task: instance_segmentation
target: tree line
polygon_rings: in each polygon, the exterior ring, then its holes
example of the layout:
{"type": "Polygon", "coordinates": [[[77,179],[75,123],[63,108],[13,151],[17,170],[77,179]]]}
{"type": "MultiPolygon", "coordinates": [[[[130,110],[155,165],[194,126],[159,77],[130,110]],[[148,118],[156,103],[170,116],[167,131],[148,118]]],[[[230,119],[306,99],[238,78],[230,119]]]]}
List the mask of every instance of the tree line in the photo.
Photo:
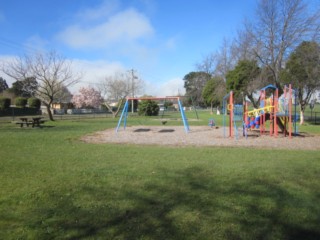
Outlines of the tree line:
{"type": "Polygon", "coordinates": [[[256,8],[256,13],[252,20],[245,20],[234,39],[230,40],[224,39],[222,46],[219,50],[204,57],[197,65],[197,71],[186,74],[183,79],[187,95],[192,97],[199,106],[219,106],[224,95],[231,90],[235,93],[236,101],[242,103],[244,99],[250,100],[256,108],[258,103],[257,90],[269,84],[275,85],[281,94],[285,85],[291,83],[296,90],[301,112],[301,119],[303,123],[303,113],[311,97],[320,87],[320,47],[319,43],[320,31],[320,11],[319,6],[310,6],[308,1],[300,0],[258,0],[256,8]]]}
{"type": "MultiPolygon", "coordinates": [[[[224,95],[231,90],[235,93],[236,101],[242,101],[248,98],[255,107],[258,102],[256,95],[258,89],[268,84],[274,84],[281,92],[285,85],[291,83],[297,92],[302,115],[311,97],[320,87],[319,75],[320,69],[320,49],[319,45],[320,29],[320,10],[318,5],[311,9],[307,0],[257,0],[256,15],[250,20],[245,20],[234,39],[229,40],[225,39],[220,49],[204,57],[197,65],[197,70],[184,75],[184,86],[186,90],[185,103],[192,103],[202,106],[219,106],[224,95]]],[[[53,102],[72,97],[68,88],[79,82],[83,74],[72,72],[72,62],[55,51],[40,53],[18,57],[9,62],[0,63],[0,70],[12,78],[16,80],[11,89],[19,96],[26,95],[38,98],[47,109],[49,119],[53,120],[51,108],[53,102]]],[[[110,103],[117,102],[120,107],[128,96],[137,96],[142,93],[144,82],[136,76],[135,71],[116,73],[112,76],[107,77],[96,86],[99,95],[89,89],[84,89],[80,95],[92,92],[89,96],[96,96],[100,95],[106,107],[116,116],[120,108],[114,108],[110,103]]],[[[97,104],[85,102],[85,98],[77,95],[77,100],[82,102],[78,107],[97,104]]],[[[8,88],[4,80],[0,80],[0,90],[8,88]]]]}
{"type": "Polygon", "coordinates": [[[72,95],[68,88],[80,81],[83,75],[82,73],[75,73],[72,68],[72,62],[55,51],[50,52],[39,53],[17,57],[11,61],[2,62],[0,66],[0,70],[7,75],[15,80],[10,89],[6,81],[0,76],[0,93],[6,92],[15,96],[27,98],[34,97],[40,100],[42,104],[46,107],[48,116],[50,120],[54,120],[52,112],[52,107],[53,103],[72,102],[75,107],[80,108],[96,108],[103,104],[116,116],[121,108],[115,108],[111,106],[110,102],[119,102],[118,105],[121,106],[124,100],[128,95],[139,94],[143,88],[143,81],[134,75],[133,69],[130,73],[115,73],[114,76],[109,76],[99,82],[95,88],[91,87],[83,87],[79,89],[79,93],[72,95]]]}

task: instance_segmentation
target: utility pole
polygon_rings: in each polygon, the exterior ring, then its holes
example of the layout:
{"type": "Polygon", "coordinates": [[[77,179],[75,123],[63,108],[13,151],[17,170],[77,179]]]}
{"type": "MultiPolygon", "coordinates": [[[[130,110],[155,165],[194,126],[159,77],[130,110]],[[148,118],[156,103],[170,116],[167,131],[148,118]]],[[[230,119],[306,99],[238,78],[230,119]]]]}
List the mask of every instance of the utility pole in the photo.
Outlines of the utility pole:
{"type": "MultiPolygon", "coordinates": [[[[131,78],[132,82],[131,83],[132,97],[134,98],[135,83],[135,79],[137,79],[137,77],[135,75],[135,70],[133,69],[130,70],[131,74],[131,78]]],[[[134,113],[134,100],[132,99],[131,107],[132,109],[132,113],[134,113]]]]}

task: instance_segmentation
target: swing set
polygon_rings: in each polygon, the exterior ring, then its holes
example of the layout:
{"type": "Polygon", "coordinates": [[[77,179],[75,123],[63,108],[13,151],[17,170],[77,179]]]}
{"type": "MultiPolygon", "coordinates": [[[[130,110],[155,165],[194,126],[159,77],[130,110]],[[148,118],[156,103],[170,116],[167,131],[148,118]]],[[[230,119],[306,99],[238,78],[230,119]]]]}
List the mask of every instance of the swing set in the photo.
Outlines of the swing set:
{"type": "MultiPolygon", "coordinates": [[[[139,98],[135,97],[127,97],[126,101],[116,128],[116,131],[117,133],[122,123],[123,123],[123,127],[125,131],[126,128],[128,115],[129,103],[129,102],[135,100],[139,102],[140,101],[148,100],[155,101],[177,101],[178,105],[178,109],[180,113],[181,117],[184,127],[186,133],[188,133],[190,130],[188,120],[186,117],[185,113],[184,108],[181,101],[180,102],[180,97],[143,97],[139,98]]],[[[162,123],[163,125],[167,122],[164,120],[162,120],[162,123]]],[[[163,117],[163,112],[162,115],[163,117]]]]}

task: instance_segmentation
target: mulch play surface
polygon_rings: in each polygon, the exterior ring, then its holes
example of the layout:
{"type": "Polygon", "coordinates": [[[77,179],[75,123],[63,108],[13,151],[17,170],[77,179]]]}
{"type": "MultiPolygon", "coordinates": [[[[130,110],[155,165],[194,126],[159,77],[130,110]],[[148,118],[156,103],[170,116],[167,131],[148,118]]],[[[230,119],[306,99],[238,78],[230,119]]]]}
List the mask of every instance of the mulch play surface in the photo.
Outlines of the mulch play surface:
{"type": "Polygon", "coordinates": [[[313,135],[302,133],[297,136],[293,136],[292,138],[286,137],[281,133],[279,133],[278,137],[273,137],[266,134],[261,136],[257,131],[248,131],[248,138],[244,137],[240,128],[233,139],[228,137],[228,129],[218,128],[211,128],[208,126],[190,126],[190,133],[186,133],[183,126],[135,126],[133,127],[128,127],[124,130],[122,127],[117,133],[114,129],[108,129],[104,131],[100,131],[83,137],[80,139],[85,142],[102,144],[103,143],[128,144],[151,145],[161,145],[181,147],[188,146],[208,146],[249,147],[269,149],[281,149],[304,150],[320,150],[320,136],[313,135]]]}

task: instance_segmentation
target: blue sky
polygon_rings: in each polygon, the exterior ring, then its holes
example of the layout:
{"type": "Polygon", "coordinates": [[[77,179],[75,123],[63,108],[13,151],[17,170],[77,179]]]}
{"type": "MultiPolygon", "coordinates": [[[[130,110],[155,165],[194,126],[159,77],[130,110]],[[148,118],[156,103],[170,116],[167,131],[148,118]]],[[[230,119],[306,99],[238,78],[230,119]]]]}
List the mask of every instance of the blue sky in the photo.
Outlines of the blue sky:
{"type": "MultiPolygon", "coordinates": [[[[43,50],[56,50],[61,53],[67,58],[72,59],[75,70],[84,72],[83,81],[70,90],[75,93],[80,86],[93,86],[106,76],[111,75],[115,72],[135,69],[140,77],[146,82],[145,93],[160,96],[171,95],[184,92],[182,79],[188,72],[196,70],[195,64],[201,61],[204,56],[219,49],[224,38],[231,39],[237,30],[242,24],[245,17],[251,17],[255,10],[256,0],[227,0],[223,1],[213,0],[89,0],[57,0],[53,1],[45,0],[13,0],[0,2],[0,59],[4,60],[11,57],[43,50]]],[[[4,76],[10,86],[12,81],[4,76]]]]}

